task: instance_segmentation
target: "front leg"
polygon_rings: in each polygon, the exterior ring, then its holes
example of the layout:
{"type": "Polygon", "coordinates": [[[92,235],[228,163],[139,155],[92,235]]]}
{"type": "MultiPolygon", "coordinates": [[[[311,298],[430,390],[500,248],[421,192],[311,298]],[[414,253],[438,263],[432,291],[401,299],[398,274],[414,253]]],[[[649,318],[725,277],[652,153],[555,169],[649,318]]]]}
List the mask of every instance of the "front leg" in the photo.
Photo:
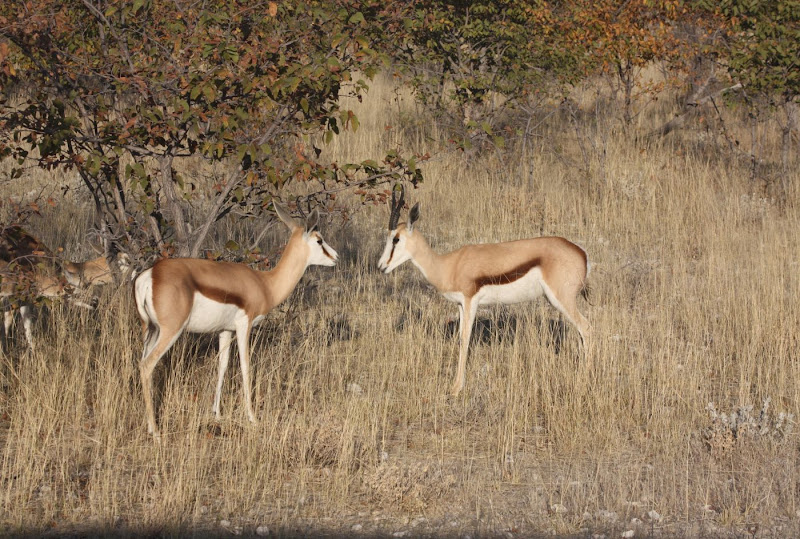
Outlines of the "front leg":
{"type": "Polygon", "coordinates": [[[465,380],[465,368],[471,334],[477,309],[477,302],[470,298],[465,298],[463,304],[459,303],[460,321],[460,331],[461,341],[460,346],[459,359],[456,376],[451,391],[451,396],[458,396],[464,386],[465,380]]]}
{"type": "Polygon", "coordinates": [[[220,406],[221,394],[224,378],[229,362],[230,354],[230,347],[233,337],[233,332],[229,331],[222,331],[219,336],[219,359],[218,378],[213,406],[212,410],[217,420],[221,420],[220,406]]]}
{"type": "Polygon", "coordinates": [[[236,333],[240,359],[240,363],[242,375],[243,393],[244,403],[249,421],[253,423],[257,422],[252,406],[250,374],[249,337],[252,325],[250,319],[246,317],[236,322],[236,333]]]}
{"type": "Polygon", "coordinates": [[[21,306],[19,310],[21,319],[22,319],[24,332],[26,340],[32,353],[35,352],[35,347],[32,333],[33,317],[33,306],[26,304],[21,306]]]}

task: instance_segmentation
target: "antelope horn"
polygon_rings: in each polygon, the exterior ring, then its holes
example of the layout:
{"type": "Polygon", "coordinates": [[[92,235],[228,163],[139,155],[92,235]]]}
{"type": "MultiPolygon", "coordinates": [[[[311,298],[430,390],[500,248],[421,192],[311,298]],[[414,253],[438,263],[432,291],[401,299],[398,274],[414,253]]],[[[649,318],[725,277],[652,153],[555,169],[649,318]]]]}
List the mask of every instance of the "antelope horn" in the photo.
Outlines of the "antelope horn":
{"type": "Polygon", "coordinates": [[[392,193],[391,210],[389,224],[389,231],[394,230],[397,226],[401,211],[404,205],[404,186],[401,184],[395,184],[400,186],[400,200],[396,202],[396,190],[397,189],[393,188],[392,193]]]}

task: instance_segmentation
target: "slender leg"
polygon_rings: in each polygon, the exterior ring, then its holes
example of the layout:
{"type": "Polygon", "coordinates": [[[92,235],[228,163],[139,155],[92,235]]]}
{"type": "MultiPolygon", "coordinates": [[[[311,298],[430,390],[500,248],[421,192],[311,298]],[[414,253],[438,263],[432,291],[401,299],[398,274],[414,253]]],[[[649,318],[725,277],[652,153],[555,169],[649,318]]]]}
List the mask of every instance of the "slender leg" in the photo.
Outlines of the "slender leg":
{"type": "Polygon", "coordinates": [[[251,327],[250,320],[246,317],[236,322],[236,333],[240,359],[240,363],[242,375],[243,393],[244,404],[249,421],[253,423],[257,422],[252,406],[250,374],[249,338],[251,327]]]}
{"type": "Polygon", "coordinates": [[[35,348],[32,333],[32,326],[33,320],[32,307],[29,305],[22,305],[19,310],[23,325],[25,336],[29,346],[31,352],[35,352],[35,348]]]}
{"type": "Polygon", "coordinates": [[[548,286],[543,286],[545,295],[549,302],[578,330],[581,340],[582,347],[585,355],[587,352],[588,341],[591,334],[591,326],[589,322],[577,308],[577,298],[578,292],[568,291],[553,291],[548,286]]]}
{"type": "Polygon", "coordinates": [[[8,336],[12,325],[15,313],[15,309],[9,309],[4,312],[4,327],[5,335],[8,336]]]}
{"type": "Polygon", "coordinates": [[[225,374],[228,367],[230,356],[230,347],[234,334],[230,331],[222,331],[219,336],[219,352],[220,350],[219,361],[218,378],[214,402],[212,410],[217,420],[221,419],[220,407],[221,393],[225,374]]]}
{"type": "Polygon", "coordinates": [[[464,387],[465,379],[465,368],[471,334],[477,310],[477,302],[472,300],[472,298],[465,298],[463,305],[460,305],[460,325],[461,341],[458,366],[456,376],[452,387],[451,394],[456,397],[464,387]]]}
{"type": "Polygon", "coordinates": [[[172,346],[182,331],[182,328],[168,332],[165,327],[157,328],[151,325],[145,339],[145,345],[142,358],[140,362],[140,372],[143,394],[145,402],[148,433],[158,440],[159,434],[156,423],[153,399],[153,372],[161,358],[172,346]],[[154,337],[157,331],[158,337],[154,337]]]}

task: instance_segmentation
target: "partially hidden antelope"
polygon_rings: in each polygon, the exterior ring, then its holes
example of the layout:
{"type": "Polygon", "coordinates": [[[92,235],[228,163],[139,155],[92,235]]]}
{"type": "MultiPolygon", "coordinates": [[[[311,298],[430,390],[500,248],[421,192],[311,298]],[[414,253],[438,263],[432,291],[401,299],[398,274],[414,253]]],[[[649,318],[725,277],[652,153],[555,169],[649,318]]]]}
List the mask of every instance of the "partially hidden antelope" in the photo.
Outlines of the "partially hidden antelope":
{"type": "Polygon", "coordinates": [[[0,229],[0,300],[4,313],[4,325],[5,335],[9,334],[17,309],[20,314],[26,340],[31,351],[36,351],[32,333],[34,298],[57,298],[65,295],[66,291],[63,282],[59,279],[53,255],[44,244],[18,225],[8,225],[0,229]]]}
{"type": "Polygon", "coordinates": [[[198,333],[219,333],[219,369],[212,412],[220,419],[220,399],[224,376],[228,365],[233,334],[236,333],[241,369],[244,404],[248,420],[256,422],[251,402],[249,338],[252,327],[289,296],[309,265],[334,266],[339,255],[323,239],[318,230],[318,213],[315,209],[302,224],[296,222],[285,208],[275,204],[276,213],[292,232],[278,264],[271,271],[256,271],[243,264],[196,259],[163,259],[137,277],[134,283],[136,305],[143,323],[144,348],[140,363],[140,371],[148,430],[154,437],[159,438],[153,402],[153,372],[160,359],[172,346],[183,331],[198,333]]]}
{"type": "Polygon", "coordinates": [[[460,350],[457,370],[450,394],[457,396],[463,388],[465,381],[465,368],[471,334],[478,306],[490,304],[510,304],[531,301],[543,295],[578,331],[585,351],[591,327],[588,321],[577,308],[577,296],[584,294],[589,265],[587,254],[581,247],[561,237],[542,237],[490,244],[467,245],[446,254],[435,253],[415,226],[420,214],[418,202],[410,209],[408,223],[397,223],[404,204],[404,191],[401,186],[400,200],[396,201],[394,189],[392,195],[389,234],[378,267],[387,274],[409,259],[420,269],[424,276],[447,300],[458,303],[460,316],[460,350]]]}
{"type": "Polygon", "coordinates": [[[82,262],[74,262],[66,261],[61,263],[61,268],[65,278],[72,287],[84,289],[114,283],[114,277],[111,264],[115,263],[123,275],[127,274],[131,271],[132,265],[130,259],[126,253],[118,253],[111,263],[106,255],[101,255],[96,258],[82,262]]]}
{"type": "MultiPolygon", "coordinates": [[[[84,262],[59,261],[42,242],[18,225],[9,225],[0,229],[0,299],[2,299],[4,314],[4,328],[7,336],[12,325],[16,311],[19,310],[23,325],[26,340],[31,351],[35,350],[32,332],[34,306],[31,298],[45,298],[50,299],[65,298],[73,305],[91,310],[92,306],[72,296],[73,291],[113,283],[113,275],[107,258],[103,256],[84,262]],[[18,304],[18,309],[13,307],[13,303],[18,304]]],[[[130,260],[126,254],[120,253],[115,260],[123,274],[131,267],[130,260]]]]}

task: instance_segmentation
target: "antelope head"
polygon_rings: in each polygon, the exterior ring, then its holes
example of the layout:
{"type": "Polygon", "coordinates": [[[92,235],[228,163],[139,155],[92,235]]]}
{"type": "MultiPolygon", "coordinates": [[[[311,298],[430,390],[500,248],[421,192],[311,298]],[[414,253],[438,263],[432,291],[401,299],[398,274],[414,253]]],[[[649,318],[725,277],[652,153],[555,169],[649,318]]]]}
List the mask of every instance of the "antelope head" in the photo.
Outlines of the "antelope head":
{"type": "Polygon", "coordinates": [[[389,232],[384,250],[379,262],[379,268],[387,274],[406,261],[412,258],[414,231],[413,226],[419,217],[419,203],[415,204],[410,211],[408,223],[397,223],[404,205],[404,187],[400,184],[400,199],[396,200],[396,189],[392,190],[391,210],[389,224],[389,232]]]}

